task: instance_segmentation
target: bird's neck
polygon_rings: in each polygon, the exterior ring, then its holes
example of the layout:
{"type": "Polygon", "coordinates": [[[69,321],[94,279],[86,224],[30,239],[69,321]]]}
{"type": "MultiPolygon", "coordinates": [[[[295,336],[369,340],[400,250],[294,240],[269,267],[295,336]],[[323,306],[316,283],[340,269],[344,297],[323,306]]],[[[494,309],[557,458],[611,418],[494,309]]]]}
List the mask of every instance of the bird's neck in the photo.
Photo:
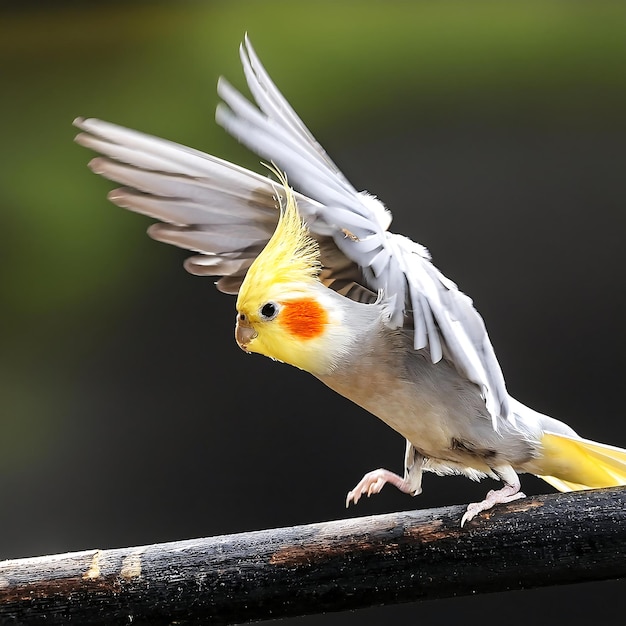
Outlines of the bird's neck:
{"type": "Polygon", "coordinates": [[[362,355],[370,350],[382,336],[386,327],[384,326],[385,312],[382,303],[366,304],[353,301],[324,287],[324,305],[329,312],[330,321],[324,334],[320,341],[315,347],[316,356],[315,363],[308,371],[325,382],[325,379],[357,366],[362,355]]]}

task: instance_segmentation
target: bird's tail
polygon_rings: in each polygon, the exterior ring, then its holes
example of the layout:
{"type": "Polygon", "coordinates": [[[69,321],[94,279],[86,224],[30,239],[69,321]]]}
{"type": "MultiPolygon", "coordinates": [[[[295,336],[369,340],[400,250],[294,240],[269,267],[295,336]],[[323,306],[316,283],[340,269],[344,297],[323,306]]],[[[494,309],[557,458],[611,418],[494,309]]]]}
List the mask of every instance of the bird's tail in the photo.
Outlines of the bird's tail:
{"type": "Polygon", "coordinates": [[[566,492],[587,489],[626,485],[626,450],[616,447],[576,437],[548,432],[544,432],[542,439],[543,451],[541,465],[542,473],[538,476],[559,490],[566,492]]]}

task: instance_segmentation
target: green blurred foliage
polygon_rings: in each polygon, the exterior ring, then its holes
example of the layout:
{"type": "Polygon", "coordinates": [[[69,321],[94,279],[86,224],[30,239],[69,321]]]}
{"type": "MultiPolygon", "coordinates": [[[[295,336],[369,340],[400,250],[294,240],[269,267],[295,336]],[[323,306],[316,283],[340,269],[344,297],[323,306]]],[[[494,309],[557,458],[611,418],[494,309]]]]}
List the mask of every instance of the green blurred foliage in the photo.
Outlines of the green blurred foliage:
{"type": "Polygon", "coordinates": [[[72,380],[112,319],[132,307],[172,263],[172,254],[142,237],[129,224],[144,225],[146,220],[109,206],[104,196],[112,186],[87,172],[88,153],[73,143],[72,119],[78,115],[99,117],[208,151],[259,170],[258,159],[240,148],[214,124],[215,84],[220,73],[243,89],[237,46],[246,30],[270,74],[319,139],[367,132],[371,126],[395,128],[397,114],[409,112],[421,123],[458,123],[458,116],[473,113],[495,124],[511,122],[551,126],[583,125],[590,128],[623,127],[626,98],[626,7],[625,3],[532,1],[528,2],[265,2],[88,3],[67,5],[42,2],[38,9],[0,13],[0,58],[3,92],[0,102],[0,231],[3,237],[0,252],[0,416],[4,433],[0,441],[0,466],[23,467],[37,455],[44,459],[59,438],[66,437],[65,412],[77,392],[72,380]]]}
{"type": "MultiPolygon", "coordinates": [[[[123,283],[124,268],[133,261],[131,245],[123,250],[118,243],[131,236],[123,218],[112,212],[88,210],[102,200],[93,187],[110,188],[104,183],[95,183],[84,171],[85,153],[72,144],[69,122],[77,114],[99,116],[219,153],[236,154],[231,142],[212,123],[215,79],[223,73],[242,85],[235,48],[246,29],[278,84],[286,84],[298,100],[297,108],[306,120],[314,117],[317,130],[344,124],[355,129],[364,122],[390,124],[393,110],[410,108],[419,117],[450,115],[471,103],[486,116],[540,115],[547,124],[624,122],[622,112],[626,103],[626,38],[622,35],[626,10],[623,4],[544,2],[516,3],[375,3],[185,2],[157,5],[112,4],[84,10],[42,8],[40,12],[3,16],[0,49],[5,88],[0,107],[3,129],[0,201],[3,232],[10,233],[3,250],[2,278],[5,315],[20,319],[45,311],[62,312],[108,300],[112,292],[133,288],[123,283]]],[[[253,166],[254,156],[242,158],[253,166]]]]}

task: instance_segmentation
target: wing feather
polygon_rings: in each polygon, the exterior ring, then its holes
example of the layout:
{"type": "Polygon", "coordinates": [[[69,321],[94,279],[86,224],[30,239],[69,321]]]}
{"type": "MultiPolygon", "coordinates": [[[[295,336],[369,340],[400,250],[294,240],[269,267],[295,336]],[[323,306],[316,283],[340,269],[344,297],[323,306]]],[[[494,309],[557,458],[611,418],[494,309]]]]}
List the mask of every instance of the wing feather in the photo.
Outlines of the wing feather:
{"type": "MultiPolygon", "coordinates": [[[[481,389],[496,428],[498,418],[511,419],[504,379],[482,320],[469,298],[431,264],[427,250],[421,245],[387,231],[392,216],[376,198],[353,187],[322,148],[272,82],[246,38],[239,50],[246,78],[257,107],[221,78],[217,90],[223,101],[216,110],[216,121],[246,146],[287,173],[296,190],[297,205],[313,236],[318,239],[324,268],[320,278],[328,286],[349,298],[370,303],[382,292],[389,305],[389,325],[414,331],[414,349],[427,351],[434,363],[445,357],[481,389]]],[[[184,146],[95,119],[78,118],[75,123],[81,130],[77,142],[105,156],[93,159],[90,166],[96,172],[124,186],[109,195],[115,204],[160,220],[148,229],[152,238],[202,253],[186,260],[185,268],[193,274],[220,276],[217,285],[223,292],[236,293],[250,264],[271,237],[277,220],[276,197],[281,190],[268,178],[221,159],[184,146]]]]}
{"type": "Polygon", "coordinates": [[[415,349],[427,349],[434,363],[445,357],[453,361],[460,372],[478,385],[484,396],[495,428],[499,418],[512,419],[504,379],[482,319],[470,299],[432,265],[427,251],[423,247],[401,236],[387,232],[389,214],[376,199],[356,191],[326,154],[272,82],[246,38],[240,52],[248,85],[258,107],[242,102],[243,96],[222,79],[218,85],[218,92],[225,103],[218,108],[216,120],[229,132],[249,148],[287,172],[290,180],[296,188],[322,205],[311,228],[312,232],[323,222],[338,248],[362,270],[365,286],[374,292],[382,291],[393,304],[390,319],[391,326],[412,325],[415,349]],[[351,223],[357,234],[348,226],[350,213],[359,216],[358,224],[351,223]]]}

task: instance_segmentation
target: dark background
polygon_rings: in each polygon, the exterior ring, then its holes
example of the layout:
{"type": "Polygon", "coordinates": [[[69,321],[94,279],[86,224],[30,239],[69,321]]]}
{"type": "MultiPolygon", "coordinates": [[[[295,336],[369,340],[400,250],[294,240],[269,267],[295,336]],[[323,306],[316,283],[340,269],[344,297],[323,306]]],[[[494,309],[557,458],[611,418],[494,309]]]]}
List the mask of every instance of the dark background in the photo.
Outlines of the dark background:
{"type": "MultiPolygon", "coordinates": [[[[233,339],[234,300],[214,290],[211,280],[188,276],[180,266],[186,253],[150,241],[143,233],[150,221],[111,206],[104,197],[112,186],[87,171],[88,152],[72,143],[74,116],[96,116],[193,146],[262,171],[257,161],[212,122],[219,74],[244,87],[236,48],[246,30],[275,82],[355,186],[378,195],[395,214],[392,228],[428,246],[438,267],[470,294],[484,317],[512,394],[532,407],[563,419],[588,438],[626,447],[623,397],[626,341],[624,337],[626,73],[625,6],[621,3],[530,2],[526,3],[283,3],[267,2],[144,3],[44,3],[0,8],[0,57],[3,93],[0,103],[0,481],[2,497],[1,559],[94,548],[120,547],[482,499],[492,484],[426,475],[423,494],[414,501],[390,488],[346,512],[344,496],[365,471],[381,466],[402,471],[403,439],[383,424],[298,370],[238,351],[233,339]]],[[[344,624],[412,619],[424,625],[461,621],[467,626],[503,615],[509,625],[562,621],[620,623],[625,584],[607,582],[464,598],[289,620],[289,624],[344,624]]],[[[546,483],[525,475],[522,488],[529,494],[551,492],[546,483]]]]}

